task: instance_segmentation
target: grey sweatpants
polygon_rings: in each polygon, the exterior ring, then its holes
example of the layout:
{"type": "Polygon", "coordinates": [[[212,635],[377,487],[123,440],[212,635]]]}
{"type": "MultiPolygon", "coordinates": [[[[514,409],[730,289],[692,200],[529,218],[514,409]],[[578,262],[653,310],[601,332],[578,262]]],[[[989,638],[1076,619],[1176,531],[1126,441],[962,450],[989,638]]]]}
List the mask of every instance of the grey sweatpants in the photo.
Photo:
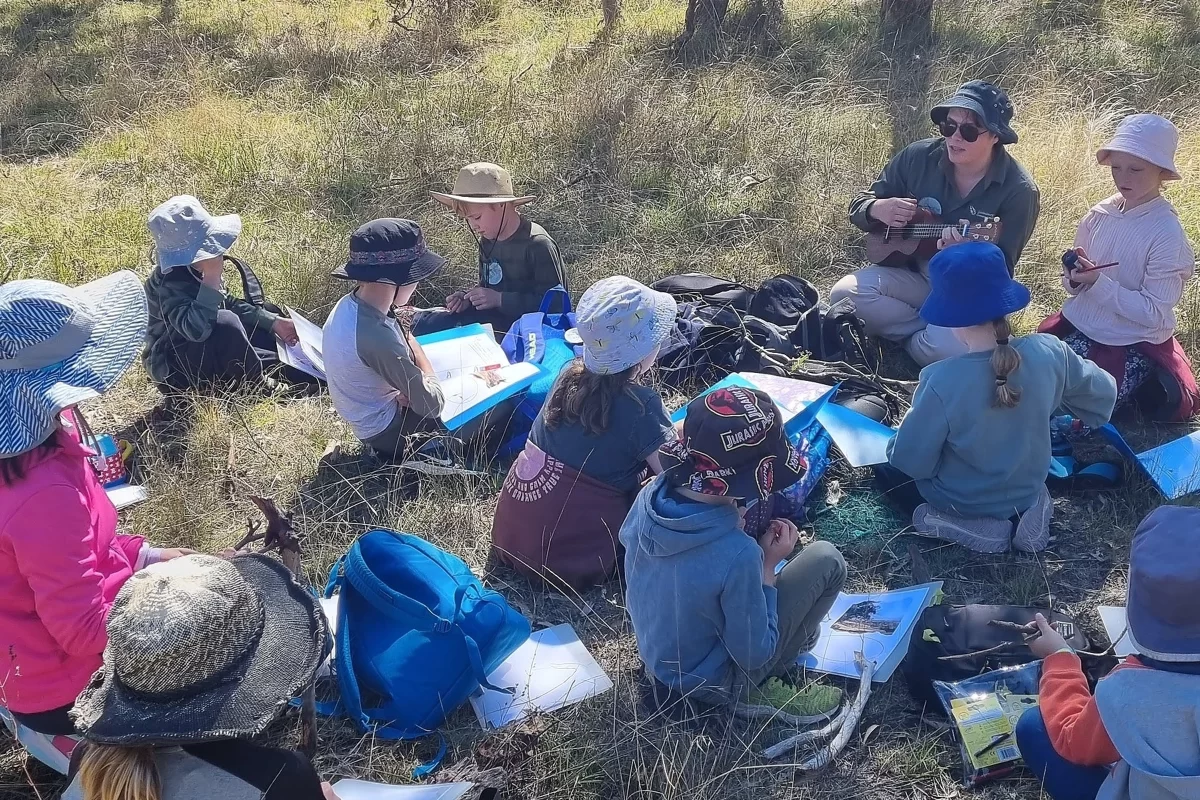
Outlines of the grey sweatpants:
{"type": "Polygon", "coordinates": [[[846,580],[847,572],[843,555],[829,542],[819,541],[805,547],[802,552],[787,564],[777,577],[778,641],[774,658],[763,667],[748,673],[749,686],[757,686],[769,677],[781,675],[796,664],[799,655],[808,651],[816,644],[820,631],[820,625],[834,603],[846,580]]]}
{"type": "Polygon", "coordinates": [[[965,353],[967,349],[949,328],[929,325],[919,317],[919,310],[930,291],[929,278],[922,273],[900,268],[871,265],[844,277],[835,284],[830,293],[831,303],[848,297],[853,300],[857,317],[861,319],[868,334],[903,343],[911,357],[922,367],[940,360],[965,353]]]}

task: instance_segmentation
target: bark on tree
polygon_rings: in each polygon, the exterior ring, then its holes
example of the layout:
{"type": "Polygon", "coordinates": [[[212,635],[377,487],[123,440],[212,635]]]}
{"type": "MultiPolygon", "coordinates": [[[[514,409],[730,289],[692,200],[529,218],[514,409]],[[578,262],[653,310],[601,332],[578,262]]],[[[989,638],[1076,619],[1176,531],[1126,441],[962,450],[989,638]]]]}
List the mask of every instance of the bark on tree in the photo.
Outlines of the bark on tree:
{"type": "Polygon", "coordinates": [[[710,42],[716,39],[728,10],[729,0],[688,0],[688,5],[686,10],[684,31],[679,41],[679,47],[690,45],[693,41],[710,42]]]}

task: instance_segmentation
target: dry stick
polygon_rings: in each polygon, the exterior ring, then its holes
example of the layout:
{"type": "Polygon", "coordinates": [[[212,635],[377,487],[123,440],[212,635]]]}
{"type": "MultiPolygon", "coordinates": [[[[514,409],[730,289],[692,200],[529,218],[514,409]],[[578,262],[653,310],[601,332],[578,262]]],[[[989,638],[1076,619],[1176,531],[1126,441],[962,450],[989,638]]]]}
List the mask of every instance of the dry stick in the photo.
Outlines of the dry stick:
{"type": "Polygon", "coordinates": [[[801,732],[763,750],[763,756],[769,759],[774,759],[802,745],[825,740],[832,736],[843,727],[848,713],[848,706],[842,708],[840,712],[823,727],[818,729],[801,732]]]}
{"type": "MultiPolygon", "coordinates": [[[[826,728],[837,728],[837,734],[834,739],[812,757],[801,764],[800,769],[807,771],[821,768],[829,763],[844,749],[859,721],[870,695],[875,665],[859,652],[856,656],[856,660],[862,672],[858,692],[854,700],[846,710],[826,728]]],[[[822,737],[810,737],[806,734],[799,734],[780,742],[764,750],[763,755],[769,759],[773,759],[793,749],[798,744],[822,737]]],[[[816,733],[823,733],[824,729],[816,733]]]]}
{"type": "Polygon", "coordinates": [[[789,726],[799,728],[806,728],[826,721],[830,718],[826,715],[816,719],[809,717],[797,716],[768,705],[754,705],[738,703],[734,708],[734,713],[737,717],[748,720],[757,720],[776,721],[789,726]]]}

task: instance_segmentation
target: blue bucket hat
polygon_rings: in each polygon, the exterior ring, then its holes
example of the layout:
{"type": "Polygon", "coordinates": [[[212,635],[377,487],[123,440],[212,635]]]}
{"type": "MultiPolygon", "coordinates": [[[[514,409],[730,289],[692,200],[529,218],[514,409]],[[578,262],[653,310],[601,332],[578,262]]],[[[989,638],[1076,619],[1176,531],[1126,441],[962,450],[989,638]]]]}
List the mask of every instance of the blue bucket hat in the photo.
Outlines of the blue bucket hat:
{"type": "Polygon", "coordinates": [[[935,255],[928,264],[931,291],[920,310],[920,316],[929,324],[950,328],[963,328],[986,323],[1023,309],[1029,304],[1031,297],[1028,288],[1011,277],[1003,251],[993,243],[972,241],[948,247],[935,255]]]}
{"type": "Polygon", "coordinates": [[[671,295],[656,291],[630,278],[618,275],[605,278],[592,285],[583,295],[576,310],[576,329],[583,343],[583,362],[586,369],[595,374],[616,374],[629,369],[643,361],[667,338],[674,326],[677,312],[677,303],[671,295]]]}
{"type": "Polygon", "coordinates": [[[44,280],[18,280],[0,286],[0,457],[11,457],[33,449],[53,434],[58,413],[110,390],[132,363],[144,344],[148,320],[146,294],[137,276],[129,271],[121,271],[75,288],[44,280]]]}
{"type": "Polygon", "coordinates": [[[422,230],[417,223],[407,219],[381,218],[362,225],[351,234],[349,247],[350,253],[348,262],[331,273],[332,277],[369,283],[383,283],[398,286],[407,286],[429,277],[445,266],[446,258],[428,249],[422,230]]]}
{"type": "Polygon", "coordinates": [[[975,80],[963,84],[951,97],[931,110],[930,115],[933,122],[938,125],[945,121],[951,109],[958,108],[971,111],[985,128],[998,137],[1000,145],[1016,144],[1019,138],[1010,125],[1014,115],[1014,108],[1006,93],[994,84],[980,80],[975,80]]]}
{"type": "Polygon", "coordinates": [[[1127,606],[1127,622],[1130,642],[1138,652],[1153,659],[1168,662],[1200,662],[1200,608],[1196,601],[1200,588],[1200,509],[1169,505],[1160,507],[1148,515],[1137,528],[1131,548],[1127,606]]]}
{"type": "Polygon", "coordinates": [[[176,267],[185,267],[202,260],[223,255],[232,247],[242,230],[242,220],[238,214],[214,216],[208,212],[197,198],[189,195],[181,195],[172,198],[154,209],[148,217],[148,227],[155,241],[157,266],[164,274],[176,267]]]}

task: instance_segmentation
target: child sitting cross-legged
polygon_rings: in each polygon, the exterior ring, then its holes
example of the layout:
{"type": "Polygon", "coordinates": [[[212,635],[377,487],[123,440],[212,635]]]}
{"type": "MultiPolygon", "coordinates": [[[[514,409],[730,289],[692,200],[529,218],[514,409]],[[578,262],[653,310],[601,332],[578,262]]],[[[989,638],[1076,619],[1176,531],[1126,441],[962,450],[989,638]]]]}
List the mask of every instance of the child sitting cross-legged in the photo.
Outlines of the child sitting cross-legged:
{"type": "Polygon", "coordinates": [[[1040,551],[1048,544],[1052,502],[1045,485],[1052,453],[1048,420],[1061,406],[1090,426],[1104,424],[1113,410],[1117,388],[1111,376],[1052,336],[1041,334],[1013,338],[1007,316],[1024,308],[1031,299],[1027,288],[1009,276],[1003,252],[994,243],[974,242],[954,245],[938,253],[929,263],[931,291],[920,312],[929,324],[952,329],[968,352],[923,368],[911,408],[888,447],[888,464],[877,469],[877,477],[888,498],[911,515],[916,532],[956,542],[976,551],[994,553],[1009,550],[1040,551]]]}
{"type": "Polygon", "coordinates": [[[608,579],[620,555],[616,536],[640,485],[640,476],[648,466],[654,474],[662,470],[656,451],[675,435],[668,414],[656,389],[639,385],[639,380],[653,365],[661,343],[674,328],[676,300],[622,275],[601,279],[584,293],[577,310],[577,328],[583,343],[583,357],[565,366],[535,421],[526,446],[509,471],[496,510],[492,532],[493,549],[499,559],[530,576],[560,586],[579,588],[608,579]]]}
{"type": "Polygon", "coordinates": [[[498,335],[503,335],[521,315],[538,311],[547,292],[558,285],[568,286],[561,257],[554,241],[543,227],[523,217],[518,208],[536,200],[532,195],[515,196],[511,174],[499,165],[475,162],[460,169],[450,193],[432,192],[434,199],[451,209],[466,220],[478,244],[478,284],[468,289],[454,292],[446,298],[446,308],[420,311],[414,319],[414,330],[420,335],[472,323],[491,324],[498,335]]]}
{"type": "Polygon", "coordinates": [[[1200,509],[1165,505],[1148,515],[1137,528],[1131,548],[1127,603],[1128,638],[1137,653],[1099,682],[1092,697],[1079,658],[1042,616],[1038,618],[1040,636],[1029,644],[1035,655],[1044,659],[1040,688],[1040,707],[1027,710],[1015,729],[1022,758],[1053,800],[1192,800],[1200,796],[1200,607],[1195,600],[1200,590],[1200,509]]]}
{"type": "Polygon", "coordinates": [[[782,677],[817,641],[821,623],[845,582],[847,568],[839,551],[826,541],[809,544],[776,575],[775,567],[795,550],[799,533],[791,521],[773,520],[758,541],[743,532],[743,505],[789,487],[802,477],[805,467],[802,454],[785,438],[781,414],[768,395],[758,390],[736,387],[715,390],[689,403],[680,439],[669,441],[658,453],[665,471],[642,490],[622,528],[627,584],[626,602],[648,680],[647,703],[673,713],[686,699],[703,706],[725,706],[743,700],[782,707],[799,716],[819,717],[834,712],[842,699],[839,690],[816,684],[795,688],[772,683],[766,691],[759,689],[773,677],[782,677]]]}

